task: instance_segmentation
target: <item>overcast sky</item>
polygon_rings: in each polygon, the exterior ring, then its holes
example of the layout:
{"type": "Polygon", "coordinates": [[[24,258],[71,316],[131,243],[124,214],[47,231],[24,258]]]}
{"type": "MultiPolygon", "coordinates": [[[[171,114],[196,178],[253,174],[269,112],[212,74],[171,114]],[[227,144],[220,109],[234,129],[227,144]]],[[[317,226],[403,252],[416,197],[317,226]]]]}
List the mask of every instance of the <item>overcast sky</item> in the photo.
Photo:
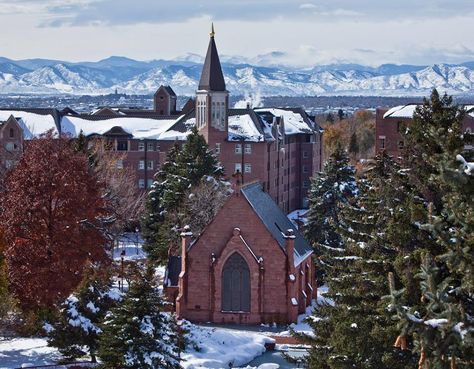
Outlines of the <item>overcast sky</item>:
{"type": "Polygon", "coordinates": [[[308,66],[337,62],[359,63],[373,65],[390,62],[397,63],[428,64],[443,62],[455,63],[474,60],[474,0],[228,0],[0,0],[0,23],[3,31],[0,40],[0,55],[16,59],[39,57],[72,61],[97,60],[113,55],[125,56],[141,60],[168,59],[191,53],[203,55],[206,51],[211,20],[215,22],[217,42],[220,54],[241,56],[250,58],[276,51],[282,51],[278,62],[298,66],[308,66]]]}

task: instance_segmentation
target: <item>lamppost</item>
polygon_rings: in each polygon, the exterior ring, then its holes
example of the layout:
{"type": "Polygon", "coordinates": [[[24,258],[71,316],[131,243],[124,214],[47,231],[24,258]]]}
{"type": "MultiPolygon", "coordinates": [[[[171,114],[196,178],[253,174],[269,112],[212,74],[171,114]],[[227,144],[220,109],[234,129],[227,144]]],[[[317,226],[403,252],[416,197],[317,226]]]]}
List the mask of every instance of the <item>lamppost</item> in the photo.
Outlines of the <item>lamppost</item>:
{"type": "Polygon", "coordinates": [[[121,255],[121,290],[123,293],[124,289],[124,258],[126,254],[126,252],[124,248],[121,252],[120,257],[121,255]]]}

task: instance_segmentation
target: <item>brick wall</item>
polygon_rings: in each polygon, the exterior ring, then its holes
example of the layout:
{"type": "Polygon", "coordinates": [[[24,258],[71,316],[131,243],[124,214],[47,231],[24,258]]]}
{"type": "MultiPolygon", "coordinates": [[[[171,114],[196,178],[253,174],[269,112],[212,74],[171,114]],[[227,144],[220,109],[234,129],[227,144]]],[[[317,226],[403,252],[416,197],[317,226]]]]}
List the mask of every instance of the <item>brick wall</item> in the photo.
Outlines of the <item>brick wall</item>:
{"type": "Polygon", "coordinates": [[[186,293],[185,303],[179,310],[183,318],[204,322],[251,324],[293,321],[297,315],[289,313],[289,304],[291,297],[288,292],[289,283],[294,283],[297,289],[296,297],[299,303],[294,312],[302,312],[311,299],[311,293],[307,301],[301,292],[301,287],[305,292],[310,289],[305,284],[313,285],[313,264],[310,256],[298,266],[294,282],[289,281],[289,274],[286,254],[274,239],[243,196],[244,195],[233,195],[187,253],[186,258],[186,293]],[[221,312],[221,295],[222,291],[221,280],[222,270],[225,262],[234,252],[238,252],[246,261],[250,271],[251,281],[251,307],[248,313],[237,313],[221,312]],[[263,262],[258,262],[259,257],[263,257],[263,262]],[[307,268],[308,274],[304,274],[307,268]]]}

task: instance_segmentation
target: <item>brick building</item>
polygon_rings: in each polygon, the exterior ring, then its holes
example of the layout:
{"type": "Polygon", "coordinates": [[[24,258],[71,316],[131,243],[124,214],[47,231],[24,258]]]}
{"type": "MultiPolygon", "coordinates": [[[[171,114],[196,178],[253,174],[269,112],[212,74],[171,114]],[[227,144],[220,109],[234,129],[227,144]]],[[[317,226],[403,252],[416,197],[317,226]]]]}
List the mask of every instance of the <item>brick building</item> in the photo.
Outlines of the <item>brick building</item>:
{"type": "MultiPolygon", "coordinates": [[[[382,150],[386,150],[389,155],[395,158],[399,157],[403,150],[405,142],[401,132],[402,129],[409,126],[412,120],[414,111],[418,105],[416,104],[410,104],[389,108],[377,108],[376,113],[376,152],[382,150]]],[[[466,112],[463,122],[463,130],[469,132],[474,132],[474,105],[464,105],[466,112]]]]}
{"type": "Polygon", "coordinates": [[[14,167],[16,163],[19,159],[23,150],[23,130],[16,118],[12,115],[4,121],[0,121],[0,174],[14,167]]]}
{"type": "Polygon", "coordinates": [[[89,138],[104,138],[112,143],[114,150],[124,153],[123,165],[135,169],[137,187],[143,189],[150,188],[155,173],[166,158],[167,153],[176,141],[183,143],[195,124],[223,165],[227,177],[238,171],[242,174],[243,183],[259,180],[264,188],[286,213],[307,206],[306,194],[310,185],[310,177],[322,168],[322,129],[300,108],[261,108],[233,109],[229,107],[229,94],[226,90],[224,78],[214,38],[212,33],[195,99],[189,99],[180,111],[176,108],[176,95],[170,86],[160,86],[154,96],[154,109],[100,107],[89,114],[79,114],[68,108],[61,111],[54,109],[28,109],[12,111],[0,111],[0,115],[9,113],[23,117],[29,127],[25,132],[25,138],[29,139],[52,128],[55,133],[77,137],[81,131],[89,138]]]}
{"type": "Polygon", "coordinates": [[[171,258],[165,282],[165,290],[168,296],[176,295],[176,311],[179,317],[198,322],[253,324],[268,323],[287,323],[296,321],[298,314],[302,313],[316,295],[311,247],[267,193],[263,191],[259,183],[245,185],[232,195],[199,237],[191,242],[192,234],[184,232],[182,236],[182,251],[179,264],[177,257],[171,258]]]}

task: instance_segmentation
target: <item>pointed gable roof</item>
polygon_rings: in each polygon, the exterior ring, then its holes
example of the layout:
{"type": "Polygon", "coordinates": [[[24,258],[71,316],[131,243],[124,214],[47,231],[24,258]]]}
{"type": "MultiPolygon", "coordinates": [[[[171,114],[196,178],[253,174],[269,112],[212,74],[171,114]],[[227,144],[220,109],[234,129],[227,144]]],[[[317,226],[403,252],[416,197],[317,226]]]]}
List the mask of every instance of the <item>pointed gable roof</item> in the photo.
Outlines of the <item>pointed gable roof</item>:
{"type": "Polygon", "coordinates": [[[203,67],[199,84],[199,90],[218,91],[225,91],[226,89],[225,83],[221,66],[214,38],[214,32],[211,32],[211,36],[205,60],[203,67]]]}

